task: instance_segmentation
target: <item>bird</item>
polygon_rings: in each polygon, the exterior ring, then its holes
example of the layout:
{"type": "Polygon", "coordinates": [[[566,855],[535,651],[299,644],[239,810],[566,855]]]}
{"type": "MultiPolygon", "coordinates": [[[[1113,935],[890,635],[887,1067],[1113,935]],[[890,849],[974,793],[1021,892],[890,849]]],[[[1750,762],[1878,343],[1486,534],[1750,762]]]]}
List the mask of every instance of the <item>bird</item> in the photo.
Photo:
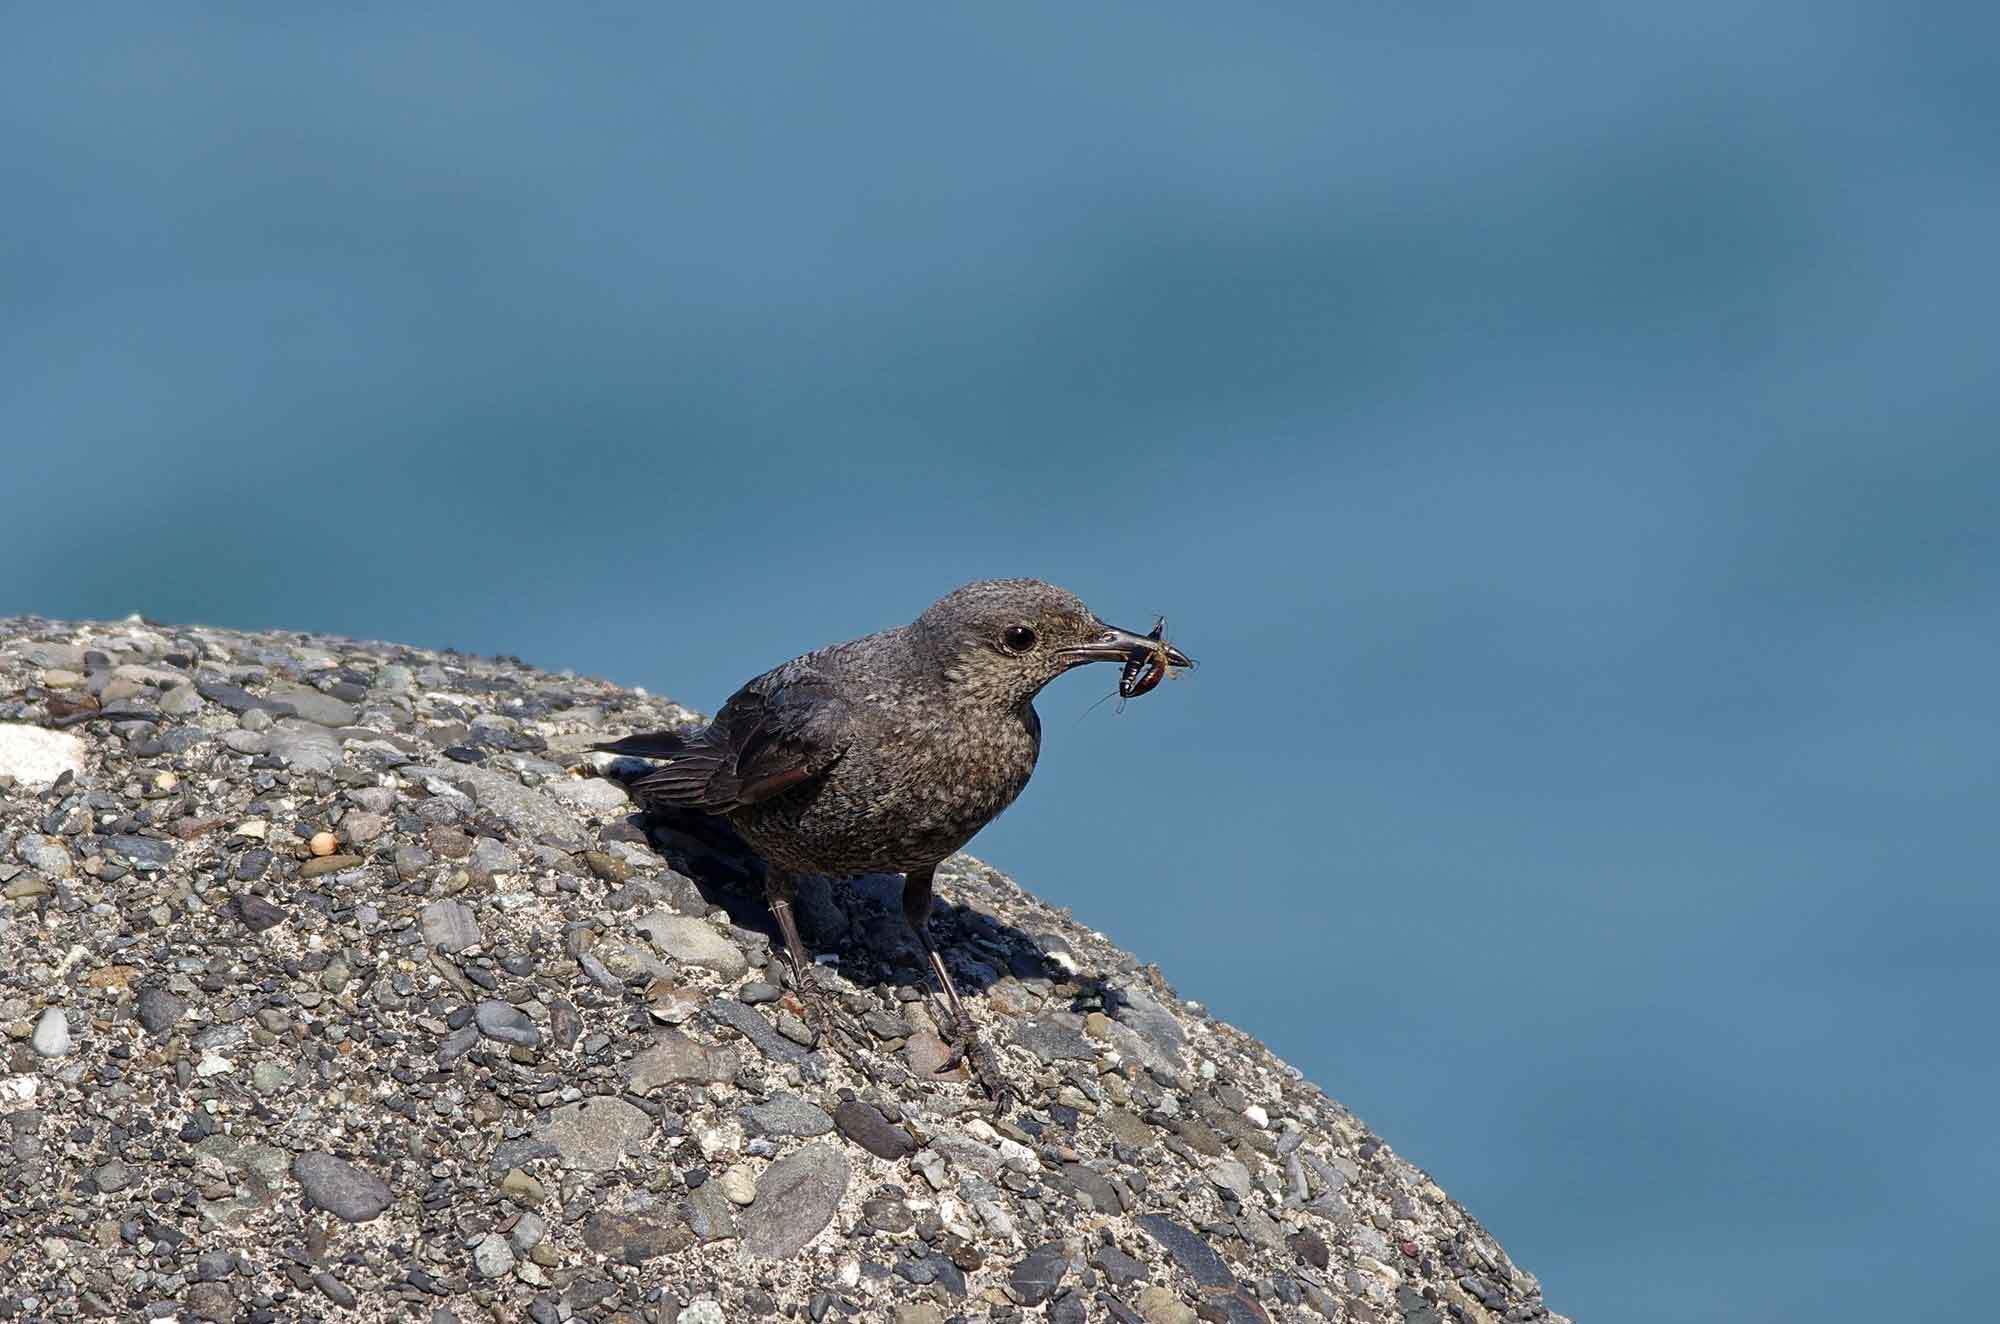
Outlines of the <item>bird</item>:
{"type": "Polygon", "coordinates": [[[936,868],[1018,798],[1038,764],[1042,727],[1033,702],[1045,685],[1076,667],[1100,661],[1186,669],[1195,661],[1162,639],[1105,624],[1074,593],[1038,579],[1015,578],[972,581],[938,599],[908,624],[805,653],[742,684],[704,728],[639,733],[593,745],[598,752],[659,761],[626,787],[644,809],[700,812],[724,818],[766,863],[764,890],[802,999],[810,996],[809,960],[793,914],[800,876],[848,877],[891,872],[903,874],[902,907],[950,1012],[952,1045],[971,1063],[997,1110],[1005,1111],[1009,1093],[996,1059],[979,1035],[929,929],[936,868]]]}

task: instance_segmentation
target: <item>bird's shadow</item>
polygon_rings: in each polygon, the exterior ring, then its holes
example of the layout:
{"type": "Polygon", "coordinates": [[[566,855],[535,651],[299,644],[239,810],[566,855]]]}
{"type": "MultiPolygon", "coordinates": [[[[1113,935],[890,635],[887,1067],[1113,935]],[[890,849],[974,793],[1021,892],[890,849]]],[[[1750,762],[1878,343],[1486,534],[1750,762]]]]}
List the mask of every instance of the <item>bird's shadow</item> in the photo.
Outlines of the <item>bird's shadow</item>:
{"type": "MultiPolygon", "coordinates": [[[[812,956],[836,955],[844,977],[862,987],[925,986],[927,974],[922,950],[906,923],[901,906],[903,879],[900,874],[873,874],[849,879],[803,878],[796,905],[802,936],[812,956]]],[[[626,820],[673,869],[690,879],[704,901],[723,910],[737,927],[766,934],[779,952],[783,942],[764,895],[765,864],[726,820],[693,811],[659,809],[636,812],[626,820]]],[[[1005,977],[1038,978],[1059,976],[1031,934],[990,914],[946,899],[940,892],[934,899],[929,928],[963,995],[981,994],[1005,977]]]]}

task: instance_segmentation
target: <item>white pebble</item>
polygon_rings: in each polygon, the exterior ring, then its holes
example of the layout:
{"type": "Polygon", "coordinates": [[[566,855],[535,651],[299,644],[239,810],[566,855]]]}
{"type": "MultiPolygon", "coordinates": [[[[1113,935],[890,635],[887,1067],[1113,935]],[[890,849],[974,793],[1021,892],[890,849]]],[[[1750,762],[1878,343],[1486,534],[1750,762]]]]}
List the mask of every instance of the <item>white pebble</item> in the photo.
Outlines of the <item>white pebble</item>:
{"type": "Polygon", "coordinates": [[[32,1034],[31,1045],[35,1053],[45,1058],[58,1058],[68,1055],[72,1048],[72,1038],[65,1015],[60,1008],[50,1007],[40,1017],[32,1034]]]}

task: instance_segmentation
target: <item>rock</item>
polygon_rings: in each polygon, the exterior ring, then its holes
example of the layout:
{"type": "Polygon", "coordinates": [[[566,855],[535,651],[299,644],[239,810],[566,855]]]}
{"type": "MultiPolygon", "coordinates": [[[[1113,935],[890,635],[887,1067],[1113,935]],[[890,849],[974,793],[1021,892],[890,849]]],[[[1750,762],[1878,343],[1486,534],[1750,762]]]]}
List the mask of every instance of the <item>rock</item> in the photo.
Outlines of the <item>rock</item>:
{"type": "Polygon", "coordinates": [[[833,1144],[819,1142],[807,1145],[770,1165],[758,1179],[754,1203],[738,1217],[742,1235],[740,1249],[744,1254],[765,1259],[785,1259],[800,1250],[830,1223],[847,1188],[850,1172],[846,1158],[833,1144]]]}
{"type": "Polygon", "coordinates": [[[643,934],[665,955],[683,963],[714,970],[725,979],[734,980],[746,973],[748,966],[742,951],[706,920],[665,911],[655,911],[637,922],[634,927],[643,934]]]}
{"type": "Polygon", "coordinates": [[[66,773],[81,776],[85,770],[85,744],[76,734],[14,723],[0,723],[0,776],[11,777],[21,786],[34,791],[49,786],[66,773]]]}
{"type": "Polygon", "coordinates": [[[1139,1296],[1139,1313],[1148,1324],[1195,1324],[1197,1316],[1195,1311],[1183,1303],[1177,1295],[1164,1287],[1153,1285],[1145,1288],[1139,1296]]]}
{"type": "Polygon", "coordinates": [[[440,765],[408,766],[398,770],[406,778],[435,778],[468,793],[479,806],[500,816],[529,840],[547,840],[566,845],[580,843],[583,835],[575,816],[538,790],[528,788],[512,777],[485,767],[454,763],[440,765]]]}
{"type": "Polygon", "coordinates": [[[276,708],[287,708],[301,721],[325,727],[343,727],[352,725],[358,718],[358,711],[351,705],[307,687],[279,682],[269,686],[269,703],[276,708]]]}
{"type": "Polygon", "coordinates": [[[904,1046],[904,1057],[909,1070],[920,1079],[929,1079],[944,1071],[953,1058],[953,1050],[937,1035],[927,1030],[910,1035],[904,1046]]]}
{"type": "Polygon", "coordinates": [[[811,1137],[827,1134],[836,1124],[822,1109],[791,1093],[781,1092],[762,1103],[745,1106],[741,1111],[747,1123],[755,1130],[767,1135],[793,1137],[811,1137]]]}
{"type": "Polygon", "coordinates": [[[757,1193],[756,1174],[748,1164],[738,1163],[727,1168],[715,1185],[730,1204],[741,1207],[748,1206],[755,1200],[757,1193]]]}
{"type": "Polygon", "coordinates": [[[340,872],[360,866],[363,862],[362,857],[351,854],[337,854],[311,859],[303,863],[299,870],[300,880],[307,880],[340,872]]]}
{"type": "Polygon", "coordinates": [[[332,1155],[315,1151],[299,1155],[292,1165],[292,1174],[299,1182],[309,1203],[349,1223],[366,1222],[380,1215],[393,1201],[393,1193],[386,1183],[373,1174],[332,1155]]]}
{"type": "Polygon", "coordinates": [[[134,1008],[135,1016],[147,1033],[157,1037],[166,1033],[186,1015],[188,1008],[186,1001],[158,986],[149,986],[138,993],[134,1008]]]}
{"type": "Polygon", "coordinates": [[[1008,1285],[1013,1296],[1026,1305],[1040,1305],[1054,1295],[1067,1273],[1067,1257],[1061,1242],[1052,1242],[1038,1247],[1016,1265],[1009,1276],[1008,1285]]]}
{"type": "Polygon", "coordinates": [[[289,912],[257,895],[246,893],[234,898],[234,907],[243,925],[253,933],[261,933],[289,919],[289,912]]]}
{"type": "Polygon", "coordinates": [[[1174,1220],[1158,1214],[1144,1214],[1134,1219],[1138,1226],[1163,1247],[1174,1261],[1203,1287],[1232,1286],[1236,1279],[1221,1257],[1200,1236],[1174,1220]]]}
{"type": "Polygon", "coordinates": [[[1145,1281],[1148,1275],[1145,1265],[1113,1246],[1100,1246],[1090,1255],[1089,1264],[1101,1272],[1116,1286],[1124,1286],[1132,1283],[1145,1281]]]}
{"type": "Polygon", "coordinates": [[[71,877],[75,869],[69,849],[58,840],[36,833],[23,834],[15,848],[15,855],[24,863],[50,878],[63,879],[71,877]]]}
{"type": "Polygon", "coordinates": [[[523,1213],[516,1220],[514,1225],[506,1234],[511,1247],[518,1253],[527,1253],[544,1241],[548,1231],[548,1221],[534,1213],[523,1213]]]}
{"type": "Polygon", "coordinates": [[[312,773],[329,773],[341,760],[340,740],[325,727],[296,717],[287,717],[279,720],[268,734],[268,752],[283,764],[296,771],[312,773]]]}
{"type": "Polygon", "coordinates": [[[1247,1167],[1238,1160],[1226,1158],[1218,1161],[1211,1166],[1209,1173],[1210,1180],[1216,1187],[1233,1195],[1240,1204],[1249,1198],[1251,1187],[1251,1176],[1247,1167]]]}
{"type": "Polygon", "coordinates": [[[629,1264],[637,1263],[686,1250],[694,1244],[694,1235],[678,1212],[669,1209],[648,1196],[638,1195],[629,1198],[618,1206],[593,1212],[584,1221],[580,1237],[589,1249],[629,1264]]]}
{"type": "Polygon", "coordinates": [[[97,848],[103,852],[121,857],[136,867],[151,870],[164,870],[171,866],[178,850],[173,843],[156,838],[132,834],[113,834],[97,838],[97,848]]]}
{"type": "Polygon", "coordinates": [[[1145,988],[1134,986],[1118,990],[1118,1003],[1113,1014],[1118,1023],[1137,1032],[1141,1044],[1144,1065],[1163,1072],[1176,1073],[1180,1070],[1180,1053],[1186,1042],[1186,1034],[1175,1015],[1145,988]]]}
{"type": "Polygon", "coordinates": [[[553,1146],[567,1167],[583,1171],[608,1171],[618,1166],[625,1154],[643,1145],[656,1126],[648,1115],[621,1098],[600,1096],[556,1109],[548,1122],[538,1129],[538,1137],[553,1146]]]}
{"type": "Polygon", "coordinates": [[[484,936],[470,908],[460,901],[440,900],[425,906],[420,915],[420,926],[426,948],[456,953],[480,945],[484,940],[484,936]]]}
{"type": "Polygon", "coordinates": [[[477,1241],[472,1250],[472,1259],[475,1270],[482,1277],[490,1279],[503,1277],[511,1272],[515,1265],[515,1257],[513,1248],[505,1237],[495,1233],[488,1233],[477,1241]]]}
{"type": "MultiPolygon", "coordinates": [[[[0,1197],[28,1218],[0,1278],[0,1318],[473,1320],[811,1321],[1011,1317],[1048,1324],[1156,1320],[1565,1324],[1466,1211],[1253,1039],[1174,997],[1151,970],[975,860],[946,862],[941,930],[1020,1097],[998,1116],[940,1037],[895,877],[802,881],[796,914],[833,965],[813,971],[832,1013],[816,1041],[788,993],[757,887],[763,868],[718,820],[636,813],[619,781],[574,775],[593,740],[693,720],[666,700],[502,659],[303,634],[0,619],[0,717],[40,716],[45,692],[155,713],[152,720],[91,721],[56,737],[74,782],[54,791],[0,768],[0,951],[0,1126],[0,1197]],[[63,1057],[38,1055],[36,1032],[71,1040],[63,1057]]],[[[13,725],[0,747],[45,735],[13,725]]]]}
{"type": "Polygon", "coordinates": [[[475,1020],[480,1032],[488,1038],[504,1043],[531,1048],[539,1047],[542,1035],[526,1013],[508,1003],[492,999],[482,999],[475,1008],[475,1020]]]}
{"type": "Polygon", "coordinates": [[[684,1220],[697,1242],[705,1245],[719,1240],[737,1237],[735,1207],[723,1192],[722,1182],[706,1182],[690,1192],[682,1210],[684,1220]]]}
{"type": "Polygon", "coordinates": [[[60,1008],[52,1007],[46,1009],[36,1023],[30,1042],[33,1051],[43,1058],[60,1058],[68,1055],[72,1049],[72,1038],[65,1014],[60,1008]]]}
{"type": "Polygon", "coordinates": [[[824,1075],[822,1056],[784,1037],[757,1011],[732,998],[712,999],[704,1008],[704,1014],[714,1021],[736,1028],[765,1056],[780,1063],[797,1067],[805,1079],[818,1080],[824,1075]]]}
{"type": "Polygon", "coordinates": [[[847,1100],[834,1111],[833,1122],[848,1139],[879,1158],[890,1161],[898,1160],[914,1152],[917,1144],[902,1127],[893,1124],[873,1105],[857,1100],[847,1100]]]}
{"type": "Polygon", "coordinates": [[[541,1182],[521,1169],[512,1167],[506,1174],[499,1185],[504,1196],[518,1204],[537,1205],[545,1198],[545,1191],[541,1182]]]}
{"type": "Polygon", "coordinates": [[[1063,1165],[1063,1174],[1073,1187],[1099,1212],[1113,1215],[1123,1212],[1124,1204],[1116,1189],[1108,1179],[1101,1174],[1081,1164],[1072,1163],[1063,1165]]]}
{"type": "Polygon", "coordinates": [[[163,715],[180,718],[192,717],[198,714],[204,706],[204,701],[192,684],[183,683],[170,687],[159,701],[159,710],[163,715]]]}
{"type": "Polygon", "coordinates": [[[1013,1042],[1030,1050],[1045,1063],[1064,1061],[1096,1061],[1097,1053],[1078,1025],[1044,1019],[1021,1024],[1014,1028],[1013,1042]]]}
{"type": "Polygon", "coordinates": [[[628,795],[621,786],[601,778],[560,778],[545,783],[544,788],[552,798],[573,807],[596,813],[612,813],[631,810],[632,806],[628,795]]]}
{"type": "Polygon", "coordinates": [[[664,1029],[655,1032],[653,1045],[633,1058],[628,1068],[627,1087],[641,1096],[665,1084],[722,1082],[732,1079],[740,1067],[735,1047],[701,1044],[674,1030],[664,1029]]]}

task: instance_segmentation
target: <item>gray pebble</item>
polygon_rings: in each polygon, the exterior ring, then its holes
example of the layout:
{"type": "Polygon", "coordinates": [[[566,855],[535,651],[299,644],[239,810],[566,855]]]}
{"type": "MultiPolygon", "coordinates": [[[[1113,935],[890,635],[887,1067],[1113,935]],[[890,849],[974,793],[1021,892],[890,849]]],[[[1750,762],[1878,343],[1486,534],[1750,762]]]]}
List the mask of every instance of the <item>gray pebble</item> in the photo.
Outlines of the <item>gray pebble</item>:
{"type": "Polygon", "coordinates": [[[426,947],[433,950],[441,948],[447,952],[456,953],[483,943],[483,934],[470,908],[457,900],[440,900],[425,906],[420,916],[420,927],[426,947]]]}
{"type": "Polygon", "coordinates": [[[785,1259],[799,1251],[831,1221],[846,1190],[851,1172],[846,1158],[835,1145],[822,1142],[807,1145],[767,1167],[757,1180],[755,1201],[739,1215],[741,1253],[758,1258],[785,1259]]]}
{"type": "Polygon", "coordinates": [[[746,1106],[740,1111],[754,1129],[767,1135],[809,1137],[827,1134],[834,1128],[834,1121],[820,1108],[794,1094],[782,1092],[761,1103],[746,1106]]]}
{"type": "Polygon", "coordinates": [[[142,1027],[150,1034],[157,1036],[166,1033],[187,1013],[188,1005],[184,1000],[158,986],[149,986],[140,992],[135,1003],[135,1014],[142,1027]]]}
{"type": "Polygon", "coordinates": [[[916,1144],[902,1127],[892,1124],[874,1105],[858,1100],[847,1100],[836,1109],[833,1120],[843,1135],[864,1149],[882,1159],[895,1161],[915,1151],[916,1144]]]}
{"type": "Polygon", "coordinates": [[[532,1048],[540,1046],[541,1033],[526,1013],[508,1003],[493,999],[483,999],[476,1005],[475,1018],[479,1031],[487,1037],[500,1042],[532,1048]]]}
{"type": "Polygon", "coordinates": [[[378,1216],[393,1202],[393,1193],[384,1181],[372,1173],[324,1152],[310,1152],[297,1156],[291,1170],[311,1204],[349,1223],[365,1222],[378,1216]]]}

